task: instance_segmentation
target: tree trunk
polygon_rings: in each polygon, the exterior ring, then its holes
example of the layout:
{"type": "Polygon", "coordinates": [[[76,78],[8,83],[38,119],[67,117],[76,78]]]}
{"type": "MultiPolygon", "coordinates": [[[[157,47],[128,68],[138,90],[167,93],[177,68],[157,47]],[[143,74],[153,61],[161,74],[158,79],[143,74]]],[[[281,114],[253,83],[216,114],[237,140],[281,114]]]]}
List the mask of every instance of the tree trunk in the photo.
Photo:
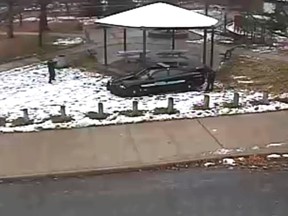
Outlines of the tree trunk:
{"type": "Polygon", "coordinates": [[[38,43],[39,47],[42,47],[43,45],[43,16],[44,15],[40,14],[39,18],[39,22],[38,37],[38,43]]]}
{"type": "Polygon", "coordinates": [[[8,15],[7,30],[7,37],[10,38],[14,38],[14,28],[13,24],[14,18],[14,13],[13,6],[14,2],[13,0],[9,0],[8,3],[8,15]]]}
{"type": "Polygon", "coordinates": [[[47,1],[43,1],[43,0],[40,3],[40,19],[42,19],[42,22],[40,22],[42,26],[41,29],[44,31],[49,30],[47,16],[47,3],[48,5],[47,1]]]}
{"type": "Polygon", "coordinates": [[[70,15],[70,12],[69,3],[66,2],[65,4],[66,10],[66,14],[69,15],[70,15]]]}
{"type": "Polygon", "coordinates": [[[19,26],[23,26],[23,17],[21,11],[19,14],[19,26]]]}

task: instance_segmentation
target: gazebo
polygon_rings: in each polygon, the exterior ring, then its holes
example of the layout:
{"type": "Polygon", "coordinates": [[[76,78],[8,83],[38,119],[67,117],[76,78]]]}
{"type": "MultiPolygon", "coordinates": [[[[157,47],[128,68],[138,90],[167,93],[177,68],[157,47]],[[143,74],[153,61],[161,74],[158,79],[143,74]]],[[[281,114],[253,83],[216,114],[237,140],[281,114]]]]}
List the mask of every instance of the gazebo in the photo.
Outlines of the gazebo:
{"type": "MultiPolygon", "coordinates": [[[[214,45],[214,32],[215,26],[218,21],[211,17],[197,13],[187,9],[169,3],[159,2],[155,2],[157,3],[152,3],[139,7],[112,15],[102,18],[95,22],[103,26],[104,36],[104,64],[107,65],[108,64],[107,53],[107,27],[123,27],[123,51],[127,51],[127,35],[126,28],[134,28],[141,29],[143,33],[143,45],[142,56],[144,63],[146,60],[146,37],[147,39],[146,31],[154,29],[168,30],[172,30],[172,50],[175,49],[175,39],[174,34],[175,30],[201,29],[204,30],[203,55],[202,63],[206,65],[207,39],[207,35],[209,28],[211,31],[211,47],[210,66],[213,67],[214,45]]],[[[207,9],[206,12],[207,15],[207,9]]]]}

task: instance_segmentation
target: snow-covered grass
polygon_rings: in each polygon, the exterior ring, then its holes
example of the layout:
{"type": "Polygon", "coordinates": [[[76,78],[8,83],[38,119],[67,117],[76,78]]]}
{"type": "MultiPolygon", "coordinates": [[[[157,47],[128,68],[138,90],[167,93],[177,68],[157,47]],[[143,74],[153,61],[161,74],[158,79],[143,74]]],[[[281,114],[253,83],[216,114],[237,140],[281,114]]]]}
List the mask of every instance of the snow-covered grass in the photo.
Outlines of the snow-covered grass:
{"type": "Polygon", "coordinates": [[[7,122],[5,127],[0,127],[0,131],[4,132],[31,131],[35,131],[45,129],[82,127],[102,125],[130,123],[173,119],[194,118],[245,113],[251,113],[280,110],[288,108],[288,104],[277,102],[273,102],[269,105],[263,105],[253,106],[250,102],[254,100],[258,100],[262,98],[262,93],[239,91],[241,108],[227,108],[223,107],[223,103],[232,101],[233,97],[233,91],[216,92],[208,93],[210,97],[210,105],[211,109],[205,110],[193,110],[194,104],[203,104],[204,93],[200,92],[192,92],[147,96],[136,98],[123,98],[112,95],[106,88],[106,84],[110,77],[92,73],[86,73],[82,72],[78,69],[72,68],[61,69],[56,71],[56,82],[53,84],[48,84],[48,73],[46,65],[41,64],[23,67],[0,73],[0,117],[6,117],[7,122]],[[53,124],[51,120],[47,120],[50,116],[59,114],[60,105],[65,105],[67,114],[74,119],[73,122],[53,124]],[[22,116],[22,111],[23,107],[28,109],[30,119],[35,123],[27,126],[13,127],[8,123],[22,116]],[[170,115],[166,114],[154,115],[153,110],[160,107],[167,107],[168,97],[173,97],[175,106],[179,113],[170,115]],[[104,112],[111,115],[105,120],[92,120],[84,115],[90,111],[97,111],[99,102],[104,103],[104,112]],[[135,99],[139,102],[139,109],[144,111],[144,116],[132,117],[127,117],[118,113],[121,111],[132,109],[132,103],[135,99]]]}
{"type": "Polygon", "coordinates": [[[68,46],[72,45],[76,45],[80,44],[84,42],[83,38],[79,37],[74,37],[76,38],[60,38],[53,42],[53,45],[68,46]]]}

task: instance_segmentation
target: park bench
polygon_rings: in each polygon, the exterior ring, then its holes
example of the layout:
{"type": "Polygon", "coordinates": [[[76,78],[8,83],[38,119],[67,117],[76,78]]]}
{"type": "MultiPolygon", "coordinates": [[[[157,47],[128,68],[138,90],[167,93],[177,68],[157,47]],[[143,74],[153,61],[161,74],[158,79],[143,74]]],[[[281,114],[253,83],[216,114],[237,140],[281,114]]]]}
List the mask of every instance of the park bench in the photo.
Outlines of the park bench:
{"type": "Polygon", "coordinates": [[[184,59],[162,59],[156,64],[162,67],[165,67],[167,64],[170,68],[170,66],[186,66],[188,65],[188,61],[184,59]]]}
{"type": "MultiPolygon", "coordinates": [[[[135,61],[136,61],[142,58],[143,54],[143,50],[130,50],[128,51],[119,51],[117,52],[117,56],[124,57],[126,62],[129,62],[134,60],[135,61]]],[[[151,52],[150,50],[146,50],[146,54],[151,52]]]]}
{"type": "Polygon", "coordinates": [[[163,51],[157,52],[157,56],[158,55],[162,57],[184,57],[183,55],[189,51],[187,50],[161,50],[163,51]]]}

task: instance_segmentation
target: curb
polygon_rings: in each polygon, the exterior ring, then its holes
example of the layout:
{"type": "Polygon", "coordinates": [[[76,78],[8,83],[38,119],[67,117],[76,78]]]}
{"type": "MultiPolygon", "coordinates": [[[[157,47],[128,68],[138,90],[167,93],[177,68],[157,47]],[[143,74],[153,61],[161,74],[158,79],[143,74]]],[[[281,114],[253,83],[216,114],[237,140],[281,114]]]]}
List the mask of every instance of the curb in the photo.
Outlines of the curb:
{"type": "Polygon", "coordinates": [[[180,167],[193,168],[201,168],[208,169],[207,167],[199,166],[199,164],[210,161],[221,160],[225,158],[246,157],[254,155],[265,156],[271,154],[288,154],[288,148],[275,147],[275,149],[270,148],[270,149],[265,148],[251,151],[243,152],[234,152],[230,154],[222,155],[214,155],[209,152],[210,155],[205,155],[205,153],[198,155],[193,156],[195,159],[176,160],[166,161],[160,162],[156,164],[150,163],[142,164],[127,166],[116,166],[112,167],[79,169],[58,171],[47,173],[26,174],[20,175],[4,176],[0,177],[0,183],[3,183],[19,181],[35,181],[43,179],[50,178],[56,180],[59,178],[63,178],[76,177],[80,178],[89,176],[104,175],[112,174],[133,172],[148,171],[154,171],[166,169],[172,166],[180,167]],[[198,166],[187,166],[192,164],[194,163],[198,164],[198,166]]]}

